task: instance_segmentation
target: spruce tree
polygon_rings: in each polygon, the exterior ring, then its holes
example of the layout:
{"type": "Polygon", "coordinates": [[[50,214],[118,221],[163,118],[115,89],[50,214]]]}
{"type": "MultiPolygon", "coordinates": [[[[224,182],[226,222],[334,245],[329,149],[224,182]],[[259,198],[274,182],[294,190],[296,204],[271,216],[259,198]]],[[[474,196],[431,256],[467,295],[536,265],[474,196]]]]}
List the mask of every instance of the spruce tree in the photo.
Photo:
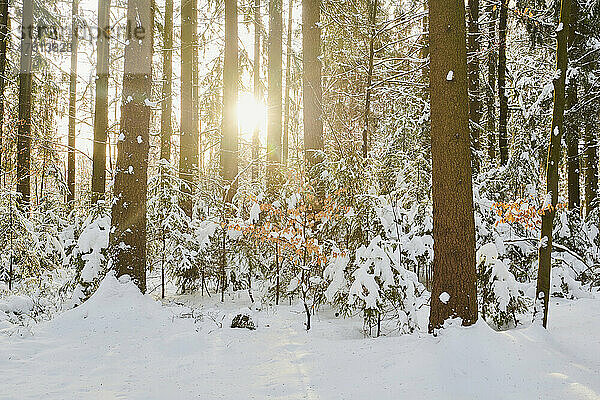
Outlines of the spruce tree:
{"type": "Polygon", "coordinates": [[[267,191],[273,195],[276,193],[281,181],[281,168],[282,110],[282,0],[271,0],[269,3],[269,37],[268,60],[268,113],[267,136],[267,191]]]}
{"type": "Polygon", "coordinates": [[[24,209],[28,209],[30,200],[31,148],[31,139],[32,131],[31,126],[32,90],[32,58],[34,29],[33,22],[33,5],[32,0],[24,0],[22,12],[22,29],[20,59],[19,84],[18,136],[17,141],[17,191],[19,195],[19,202],[24,209]]]}
{"type": "Polygon", "coordinates": [[[225,49],[223,75],[223,115],[220,161],[221,169],[221,175],[227,187],[225,195],[225,203],[231,202],[236,191],[237,186],[238,164],[238,124],[237,115],[238,83],[238,38],[237,15],[237,0],[225,0],[225,49]]]}
{"type": "Polygon", "coordinates": [[[561,141],[564,130],[565,88],[567,65],[567,50],[569,26],[570,26],[571,0],[561,0],[561,7],[559,25],[557,29],[557,44],[556,61],[557,73],[554,79],[554,104],[549,147],[546,168],[546,202],[549,207],[542,216],[542,222],[540,244],[538,252],[538,275],[536,293],[536,301],[534,309],[534,320],[541,320],[543,326],[547,327],[548,308],[550,291],[550,282],[551,274],[553,229],[558,201],[559,171],[559,166],[562,148],[561,141]]]}
{"type": "Polygon", "coordinates": [[[464,2],[460,0],[430,0],[429,5],[430,47],[431,137],[434,256],[434,270],[429,327],[430,332],[441,327],[448,318],[461,317],[463,326],[473,324],[477,319],[477,305],[475,259],[475,229],[474,225],[469,122],[469,105],[468,92],[464,2]]]}
{"type": "Polygon", "coordinates": [[[152,0],[128,0],[127,21],[132,27],[132,37],[125,49],[123,85],[123,104],[121,117],[120,138],[118,142],[118,154],[114,187],[115,202],[112,209],[112,225],[110,239],[110,245],[113,264],[118,276],[129,275],[143,293],[146,289],[146,208],[150,118],[152,110],[151,105],[153,34],[153,17],[152,0]]]}
{"type": "MultiPolygon", "coordinates": [[[[106,182],[106,150],[108,131],[108,101],[110,42],[110,0],[98,0],[98,23],[97,52],[96,79],[94,121],[93,167],[92,176],[92,202],[94,203],[104,198],[106,182]]],[[[124,101],[128,98],[124,96],[124,101]]]]}

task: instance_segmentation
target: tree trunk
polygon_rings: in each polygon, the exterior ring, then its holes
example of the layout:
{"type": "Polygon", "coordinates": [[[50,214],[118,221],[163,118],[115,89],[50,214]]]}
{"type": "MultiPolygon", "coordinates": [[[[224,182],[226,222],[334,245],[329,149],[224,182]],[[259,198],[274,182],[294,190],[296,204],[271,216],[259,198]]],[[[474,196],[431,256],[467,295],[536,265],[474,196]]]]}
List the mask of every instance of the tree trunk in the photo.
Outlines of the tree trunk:
{"type": "Polygon", "coordinates": [[[501,165],[505,165],[508,160],[508,138],[507,131],[508,109],[508,98],[505,91],[506,59],[506,36],[508,5],[508,0],[501,0],[499,24],[499,45],[498,68],[498,93],[500,105],[499,114],[499,141],[500,163],[501,165]]]}
{"type": "Polygon", "coordinates": [[[586,216],[597,206],[598,182],[598,176],[597,167],[598,163],[597,148],[597,142],[592,122],[587,122],[585,126],[585,152],[586,162],[585,185],[586,216]]]}
{"type": "Polygon", "coordinates": [[[566,109],[572,113],[567,113],[565,124],[565,132],[567,148],[567,176],[568,198],[568,210],[575,210],[580,208],[580,175],[579,170],[580,166],[579,153],[579,128],[576,117],[571,110],[577,105],[577,83],[574,77],[570,77],[570,81],[566,89],[566,109]]]}
{"type": "Polygon", "coordinates": [[[8,33],[9,31],[8,0],[0,0],[0,178],[4,184],[5,180],[4,173],[4,166],[3,162],[5,157],[4,153],[3,144],[4,133],[3,129],[4,125],[4,101],[5,79],[7,60],[7,52],[9,37],[8,33]]]}
{"type": "Polygon", "coordinates": [[[489,9],[490,21],[488,27],[488,88],[486,101],[487,117],[486,125],[488,140],[488,157],[492,163],[496,157],[496,138],[495,133],[496,129],[495,118],[496,117],[495,110],[496,76],[496,68],[497,60],[495,44],[496,34],[496,26],[497,12],[494,4],[491,4],[489,9]]]}
{"type": "Polygon", "coordinates": [[[269,3],[269,37],[268,60],[268,116],[267,139],[267,190],[271,195],[275,195],[281,182],[281,148],[282,126],[282,0],[271,0],[269,3]]]}
{"type": "Polygon", "coordinates": [[[371,90],[373,72],[374,52],[374,47],[375,37],[377,33],[376,30],[376,18],[377,14],[378,0],[372,0],[370,3],[370,12],[369,19],[371,35],[369,42],[369,53],[367,77],[366,88],[365,101],[364,124],[362,137],[363,141],[362,146],[362,152],[363,158],[366,158],[368,153],[369,125],[370,103],[372,88],[371,90]]]}
{"type": "MultiPolygon", "coordinates": [[[[192,68],[192,105],[193,117],[192,121],[194,142],[195,160],[196,160],[195,171],[201,173],[202,162],[200,148],[201,144],[200,131],[199,100],[199,56],[198,52],[199,48],[198,33],[198,0],[193,0],[192,46],[192,55],[193,59],[192,68]]],[[[192,178],[195,179],[196,175],[192,178]]]]}
{"type": "Polygon", "coordinates": [[[284,166],[287,166],[289,155],[290,106],[290,90],[292,66],[291,64],[292,60],[292,33],[293,0],[288,0],[288,16],[287,33],[286,56],[285,94],[284,117],[282,147],[282,162],[284,166]]]}
{"type": "Polygon", "coordinates": [[[33,5],[31,0],[24,0],[22,14],[22,29],[20,62],[19,83],[19,115],[17,149],[17,191],[20,195],[19,200],[20,205],[25,209],[29,209],[30,195],[30,165],[31,143],[31,113],[32,81],[32,38],[34,29],[33,22],[33,5]]]}
{"type": "Polygon", "coordinates": [[[564,131],[565,86],[567,63],[567,44],[570,19],[570,12],[571,0],[561,0],[560,22],[558,26],[563,28],[557,30],[557,51],[556,56],[558,73],[554,80],[554,106],[547,162],[546,171],[547,196],[551,197],[551,208],[542,215],[541,241],[538,254],[539,263],[536,298],[534,309],[534,320],[541,319],[543,326],[547,328],[547,321],[550,285],[551,267],[552,237],[553,223],[556,212],[556,207],[558,200],[559,165],[561,153],[561,138],[564,131]]]}
{"type": "Polygon", "coordinates": [[[76,116],[76,99],[78,44],[78,0],[72,0],[72,26],[71,49],[71,64],[70,75],[69,98],[69,111],[68,134],[68,166],[67,181],[68,187],[67,200],[68,206],[72,209],[74,205],[75,193],[75,138],[76,116]]]}
{"type": "Polygon", "coordinates": [[[114,187],[115,202],[112,209],[112,228],[110,238],[112,257],[117,276],[129,275],[143,293],[146,289],[146,212],[147,178],[151,108],[148,102],[151,98],[152,80],[153,19],[152,0],[128,0],[127,23],[136,34],[125,48],[123,87],[123,104],[121,118],[121,127],[114,187]]]}
{"type": "Polygon", "coordinates": [[[320,55],[321,57],[320,0],[302,0],[302,24],[303,46],[303,105],[304,137],[305,155],[308,170],[320,161],[320,157],[317,152],[322,151],[324,146],[323,133],[322,108],[321,67],[320,55]]]}
{"type": "MultiPolygon", "coordinates": [[[[572,74],[569,79],[566,89],[566,104],[565,131],[567,147],[567,176],[568,198],[568,210],[579,210],[581,205],[580,192],[580,168],[579,145],[580,125],[574,110],[578,102],[577,96],[578,84],[576,75],[572,74]]],[[[571,5],[569,30],[568,35],[567,58],[573,49],[576,33],[577,9],[577,1],[573,1],[571,5]]]]}
{"type": "MultiPolygon", "coordinates": [[[[108,130],[108,90],[109,68],[109,48],[110,26],[110,0],[98,0],[98,20],[99,32],[97,42],[97,57],[96,94],[94,128],[93,163],[92,184],[92,203],[96,203],[99,200],[104,199],[106,175],[106,150],[108,130]]],[[[127,97],[122,98],[125,102],[127,97]]]]}
{"type": "MultiPolygon", "coordinates": [[[[260,0],[254,0],[254,54],[253,75],[254,97],[256,104],[260,104],[261,100],[260,79],[260,35],[261,23],[260,0]]],[[[256,183],[258,181],[259,169],[259,152],[260,142],[259,138],[260,128],[258,120],[254,128],[252,140],[252,158],[253,162],[252,167],[252,181],[256,183]]]]}
{"type": "Polygon", "coordinates": [[[237,15],[237,0],[225,0],[225,48],[223,78],[223,114],[221,150],[220,158],[221,168],[221,174],[227,186],[225,197],[225,202],[231,202],[236,191],[237,186],[238,164],[238,125],[236,107],[237,109],[238,87],[238,38],[237,15]]]}
{"type": "Polygon", "coordinates": [[[430,57],[432,179],[434,229],[434,271],[429,328],[430,332],[441,327],[447,319],[460,316],[463,325],[472,325],[477,319],[476,277],[475,264],[475,230],[474,226],[469,121],[469,109],[467,75],[465,16],[464,2],[460,0],[430,0],[430,57]]]}
{"type": "Polygon", "coordinates": [[[194,107],[193,71],[194,55],[194,6],[195,0],[183,0],[182,4],[181,19],[181,121],[179,175],[181,182],[181,191],[180,206],[190,218],[192,214],[192,196],[196,171],[198,164],[198,138],[195,134],[194,107]]]}
{"type": "Polygon", "coordinates": [[[475,172],[479,170],[480,131],[481,109],[479,82],[479,64],[480,36],[478,20],[479,18],[479,0],[469,0],[468,5],[469,11],[468,28],[468,71],[469,93],[469,114],[471,133],[471,139],[473,151],[473,156],[472,165],[475,172]]]}
{"type": "Polygon", "coordinates": [[[164,30],[163,35],[163,76],[162,93],[161,116],[161,149],[160,156],[161,160],[165,160],[170,163],[171,147],[172,121],[172,67],[173,45],[173,0],[166,0],[165,5],[164,30]]]}
{"type": "Polygon", "coordinates": [[[427,98],[428,87],[429,77],[429,65],[428,61],[429,55],[429,19],[428,0],[425,0],[423,6],[424,10],[422,22],[422,35],[421,37],[422,45],[420,53],[421,53],[420,57],[423,61],[422,76],[422,80],[425,87],[423,93],[424,91],[424,98],[427,98]]]}

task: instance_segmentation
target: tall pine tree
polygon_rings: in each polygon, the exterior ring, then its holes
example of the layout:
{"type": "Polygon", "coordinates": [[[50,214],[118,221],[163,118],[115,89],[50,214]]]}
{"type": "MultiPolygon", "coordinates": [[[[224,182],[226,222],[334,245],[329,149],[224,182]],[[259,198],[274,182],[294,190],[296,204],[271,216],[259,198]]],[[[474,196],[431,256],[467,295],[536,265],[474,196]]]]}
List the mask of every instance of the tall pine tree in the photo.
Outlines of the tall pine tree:
{"type": "Polygon", "coordinates": [[[477,304],[475,260],[475,230],[474,225],[469,122],[469,113],[464,2],[460,0],[430,0],[429,4],[430,48],[430,80],[432,179],[434,255],[434,272],[429,325],[430,331],[442,327],[447,318],[460,317],[464,326],[472,324],[477,320],[477,304]]]}

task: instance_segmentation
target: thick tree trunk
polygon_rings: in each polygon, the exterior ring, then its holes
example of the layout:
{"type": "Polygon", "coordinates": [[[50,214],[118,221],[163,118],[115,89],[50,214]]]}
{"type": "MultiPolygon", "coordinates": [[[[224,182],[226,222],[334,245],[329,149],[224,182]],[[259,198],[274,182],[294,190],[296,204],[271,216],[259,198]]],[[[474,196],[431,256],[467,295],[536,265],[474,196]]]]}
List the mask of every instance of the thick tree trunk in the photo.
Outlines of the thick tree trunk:
{"type": "Polygon", "coordinates": [[[29,209],[30,195],[30,181],[31,129],[32,69],[32,46],[34,29],[33,22],[33,5],[31,0],[24,0],[22,14],[22,29],[19,80],[19,111],[17,150],[17,191],[20,195],[19,200],[20,205],[25,209],[29,209]]]}
{"type": "Polygon", "coordinates": [[[496,77],[496,67],[497,63],[496,48],[496,26],[497,12],[494,4],[491,4],[488,12],[490,16],[490,21],[488,27],[488,86],[486,102],[487,116],[486,127],[488,139],[488,157],[492,163],[496,157],[496,125],[495,120],[496,116],[495,109],[496,77]]]}
{"type": "Polygon", "coordinates": [[[303,105],[304,137],[305,155],[308,170],[321,160],[317,152],[322,151],[324,146],[323,133],[322,108],[321,67],[320,55],[321,57],[320,0],[302,0],[302,24],[303,46],[303,105]]]}
{"type": "Polygon", "coordinates": [[[287,42],[286,47],[286,63],[285,86],[284,109],[284,115],[282,147],[282,162],[285,167],[288,163],[289,153],[290,110],[290,94],[291,76],[292,68],[291,64],[292,60],[292,32],[293,0],[288,0],[287,42]]]}
{"type": "Polygon", "coordinates": [[[69,111],[68,134],[68,152],[67,183],[68,187],[67,200],[68,206],[72,209],[74,205],[75,193],[75,138],[76,116],[76,97],[77,75],[78,41],[78,0],[72,0],[72,26],[71,49],[71,64],[70,75],[69,98],[69,111]]]}
{"type": "Polygon", "coordinates": [[[172,68],[173,46],[173,0],[166,0],[165,5],[164,27],[163,38],[163,77],[162,92],[161,115],[161,149],[160,156],[161,160],[165,160],[170,163],[171,149],[172,119],[172,68]]]}
{"type": "Polygon", "coordinates": [[[281,152],[282,122],[282,0],[271,0],[269,3],[269,36],[268,59],[268,115],[267,138],[267,191],[272,195],[276,194],[281,181],[281,152]]]}
{"type": "Polygon", "coordinates": [[[192,197],[195,177],[198,164],[198,138],[195,134],[194,107],[193,71],[194,55],[194,14],[195,0],[183,0],[182,4],[181,19],[181,107],[181,122],[179,176],[182,182],[181,191],[180,206],[190,218],[192,214],[192,197]]]}
{"type": "Polygon", "coordinates": [[[585,185],[586,216],[597,206],[598,184],[598,169],[597,142],[593,126],[591,122],[587,122],[585,126],[585,154],[586,162],[585,185]]]}
{"type": "Polygon", "coordinates": [[[363,141],[362,146],[362,154],[363,158],[367,158],[368,152],[369,126],[370,103],[372,88],[373,65],[374,59],[374,45],[376,33],[376,18],[377,14],[378,0],[372,0],[370,3],[370,13],[369,17],[370,27],[369,54],[367,76],[365,100],[364,123],[362,136],[363,141]]]}
{"type": "Polygon", "coordinates": [[[236,191],[237,186],[238,164],[238,125],[236,107],[237,109],[238,87],[238,38],[237,15],[237,0],[225,0],[225,48],[223,78],[223,114],[221,150],[220,159],[222,177],[228,186],[225,196],[225,202],[231,202],[236,191]]]}
{"type": "Polygon", "coordinates": [[[104,198],[106,177],[106,152],[108,129],[108,95],[109,61],[110,13],[110,0],[98,0],[98,20],[99,32],[97,42],[97,63],[96,86],[96,94],[94,128],[93,162],[92,185],[92,204],[104,198]]]}
{"type": "Polygon", "coordinates": [[[8,0],[0,0],[0,178],[4,184],[4,158],[5,158],[3,146],[4,142],[4,103],[5,79],[7,60],[7,53],[9,37],[8,33],[9,31],[9,15],[8,0]]]}
{"type": "MultiPolygon", "coordinates": [[[[260,79],[260,37],[261,23],[260,0],[254,0],[254,52],[253,79],[254,97],[256,104],[260,104],[261,100],[260,79]]],[[[257,122],[253,132],[252,141],[252,158],[253,162],[252,167],[252,181],[256,183],[258,181],[259,171],[259,160],[260,138],[259,140],[260,129],[259,122],[257,122]]]]}
{"type": "Polygon", "coordinates": [[[534,309],[534,320],[541,319],[543,326],[547,328],[547,321],[550,286],[551,266],[552,238],[553,225],[558,199],[559,166],[561,154],[561,140],[564,130],[565,86],[567,64],[567,44],[570,19],[570,12],[571,0],[562,0],[561,5],[559,29],[557,31],[557,74],[554,80],[554,106],[546,170],[547,195],[551,200],[551,208],[542,215],[541,241],[538,254],[539,263],[536,298],[534,309]]]}
{"type": "Polygon", "coordinates": [[[149,140],[149,125],[152,110],[148,102],[151,98],[152,79],[153,19],[152,0],[128,0],[127,19],[133,31],[144,32],[131,39],[125,49],[123,87],[123,103],[121,119],[121,139],[118,143],[118,153],[114,186],[115,202],[112,209],[112,226],[110,238],[112,257],[117,276],[129,275],[143,293],[146,289],[146,207],[149,140]]]}
{"type": "Polygon", "coordinates": [[[500,0],[499,36],[498,74],[498,93],[500,105],[499,112],[499,141],[500,163],[501,165],[505,165],[508,160],[508,136],[507,132],[508,110],[508,98],[506,94],[506,82],[505,78],[506,74],[506,36],[508,9],[508,0],[500,0]]]}
{"type": "Polygon", "coordinates": [[[469,122],[469,109],[467,75],[465,16],[464,2],[460,0],[430,0],[430,41],[431,133],[434,234],[434,271],[429,330],[440,328],[448,318],[461,317],[463,326],[473,324],[477,319],[475,255],[475,232],[474,225],[469,122]]]}
{"type": "MultiPolygon", "coordinates": [[[[578,86],[577,77],[573,75],[569,79],[566,90],[566,104],[565,131],[567,147],[567,176],[568,198],[568,209],[573,210],[580,209],[581,202],[580,195],[580,168],[579,145],[580,127],[578,119],[574,109],[578,102],[577,95],[578,86]]],[[[577,8],[577,1],[572,1],[570,15],[570,22],[568,36],[567,58],[571,58],[568,56],[573,49],[576,34],[577,8]]]]}
{"type": "Polygon", "coordinates": [[[481,107],[479,81],[479,64],[480,36],[478,20],[479,18],[479,0],[469,0],[468,5],[469,11],[468,28],[468,55],[467,53],[468,65],[469,99],[469,114],[471,133],[471,139],[473,151],[473,156],[472,165],[475,172],[479,171],[480,159],[479,161],[480,139],[481,107]]]}

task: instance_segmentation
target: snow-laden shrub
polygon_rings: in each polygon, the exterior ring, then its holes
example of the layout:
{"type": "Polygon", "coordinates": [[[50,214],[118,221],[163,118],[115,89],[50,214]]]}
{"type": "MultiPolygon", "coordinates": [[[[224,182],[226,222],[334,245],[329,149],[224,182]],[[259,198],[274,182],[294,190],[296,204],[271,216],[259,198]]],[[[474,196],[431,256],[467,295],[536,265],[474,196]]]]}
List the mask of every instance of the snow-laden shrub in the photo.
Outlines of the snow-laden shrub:
{"type": "Polygon", "coordinates": [[[332,251],[327,264],[324,269],[323,276],[327,283],[324,294],[327,301],[339,307],[343,315],[349,314],[349,310],[348,299],[350,287],[350,275],[348,269],[351,260],[349,256],[345,254],[336,246],[332,251]]]}
{"type": "MultiPolygon", "coordinates": [[[[596,209],[584,219],[578,210],[569,212],[563,211],[557,216],[554,229],[553,246],[554,265],[565,269],[570,276],[582,285],[593,286],[600,286],[600,243],[598,211],[596,209]]],[[[573,291],[561,293],[566,297],[573,296],[573,291]]]]}
{"type": "Polygon", "coordinates": [[[107,254],[111,224],[111,219],[106,210],[102,210],[98,209],[97,212],[92,212],[85,221],[81,232],[71,253],[71,264],[74,266],[76,273],[75,285],[72,297],[71,306],[74,307],[79,305],[89,298],[97,288],[106,273],[108,260],[107,254]]]}
{"type": "Polygon", "coordinates": [[[479,293],[479,304],[482,318],[500,329],[519,325],[520,314],[526,313],[531,302],[525,295],[528,285],[519,283],[515,278],[504,261],[499,258],[498,251],[494,243],[488,243],[480,248],[477,252],[477,269],[479,293]]]}
{"type": "Polygon", "coordinates": [[[361,310],[364,315],[365,328],[370,331],[373,326],[386,329],[407,333],[413,332],[417,328],[418,324],[416,312],[422,301],[420,297],[424,291],[423,285],[419,283],[416,274],[402,267],[398,261],[399,251],[393,251],[379,236],[370,241],[369,246],[362,246],[355,251],[353,264],[347,255],[337,254],[331,258],[324,274],[328,282],[325,294],[328,300],[332,302],[338,302],[345,298],[346,302],[345,312],[349,313],[355,310],[361,310]]]}
{"type": "Polygon", "coordinates": [[[428,205],[410,201],[403,197],[396,198],[391,195],[379,196],[378,206],[374,209],[382,226],[385,236],[394,246],[399,253],[398,259],[404,268],[414,271],[424,282],[428,279],[427,274],[433,267],[433,238],[432,233],[433,225],[431,209],[428,205]]]}

